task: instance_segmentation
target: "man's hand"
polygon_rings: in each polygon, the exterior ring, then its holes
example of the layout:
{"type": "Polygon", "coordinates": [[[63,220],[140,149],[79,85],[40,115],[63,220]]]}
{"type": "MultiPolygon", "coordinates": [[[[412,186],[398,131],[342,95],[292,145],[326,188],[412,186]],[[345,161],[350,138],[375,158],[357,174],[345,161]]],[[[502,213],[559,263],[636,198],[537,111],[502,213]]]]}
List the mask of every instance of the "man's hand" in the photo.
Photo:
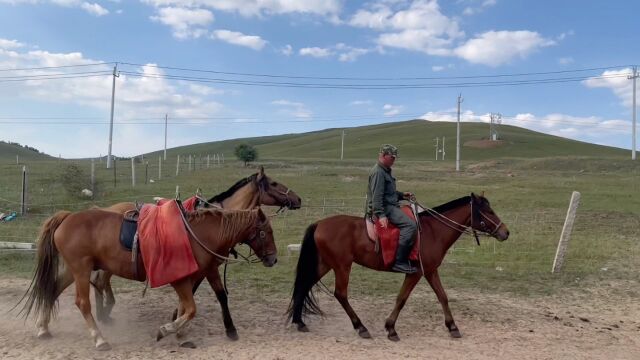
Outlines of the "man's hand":
{"type": "Polygon", "coordinates": [[[409,192],[404,192],[403,195],[404,199],[409,200],[415,199],[415,195],[413,193],[409,192]]]}
{"type": "Polygon", "coordinates": [[[383,228],[387,228],[388,224],[388,218],[386,217],[381,217],[383,218],[379,218],[379,222],[380,224],[383,228]]]}

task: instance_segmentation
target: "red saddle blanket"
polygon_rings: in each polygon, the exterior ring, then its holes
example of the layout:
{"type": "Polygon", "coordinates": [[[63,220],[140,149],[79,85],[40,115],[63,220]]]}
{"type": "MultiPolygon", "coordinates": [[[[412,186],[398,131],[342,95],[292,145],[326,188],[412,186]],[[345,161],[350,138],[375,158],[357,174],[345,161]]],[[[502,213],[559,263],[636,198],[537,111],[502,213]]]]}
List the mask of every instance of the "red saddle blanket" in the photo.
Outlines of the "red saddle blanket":
{"type": "MultiPolygon", "coordinates": [[[[183,207],[187,212],[194,211],[195,209],[196,200],[196,196],[192,196],[182,202],[183,207]]],[[[173,199],[162,199],[158,201],[157,201],[156,205],[160,206],[165,204],[168,202],[173,202],[173,199]]]]}
{"type": "Polygon", "coordinates": [[[187,232],[176,201],[169,201],[159,206],[147,204],[140,211],[138,226],[139,245],[149,283],[152,288],[167,284],[190,275],[198,270],[198,265],[193,255],[187,232]]]}
{"type": "MultiPolygon", "coordinates": [[[[379,238],[381,250],[385,267],[391,267],[395,261],[395,257],[398,246],[400,231],[395,225],[389,222],[387,227],[383,228],[380,224],[378,219],[375,220],[375,228],[379,238]]],[[[409,257],[410,260],[418,260],[418,241],[415,241],[409,257]]],[[[407,206],[402,206],[401,210],[413,220],[415,221],[415,217],[411,209],[407,206]]]]}

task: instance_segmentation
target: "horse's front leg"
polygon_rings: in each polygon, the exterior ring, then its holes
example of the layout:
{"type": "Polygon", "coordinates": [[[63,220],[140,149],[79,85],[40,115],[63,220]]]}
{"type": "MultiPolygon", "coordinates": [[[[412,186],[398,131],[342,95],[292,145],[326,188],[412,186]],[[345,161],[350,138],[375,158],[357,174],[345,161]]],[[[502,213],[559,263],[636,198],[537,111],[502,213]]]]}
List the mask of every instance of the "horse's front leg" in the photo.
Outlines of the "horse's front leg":
{"type": "Polygon", "coordinates": [[[181,307],[180,315],[175,321],[162,325],[158,332],[156,340],[158,341],[170,334],[176,333],[186,325],[196,314],[196,307],[192,292],[192,283],[188,277],[171,284],[178,295],[180,303],[180,309],[181,307]]]}
{"type": "Polygon", "coordinates": [[[397,297],[395,306],[393,310],[389,316],[386,320],[385,324],[385,328],[388,333],[388,338],[393,341],[399,341],[400,339],[395,329],[395,324],[400,312],[406,303],[409,296],[421,277],[421,273],[415,273],[413,274],[408,274],[406,275],[401,289],[397,297]]]}
{"type": "Polygon", "coordinates": [[[425,276],[430,285],[436,294],[438,299],[441,304],[445,317],[445,324],[450,333],[451,336],[455,338],[463,337],[455,323],[448,304],[448,298],[442,286],[437,270],[434,271],[426,274],[425,276]]]}
{"type": "Polygon", "coordinates": [[[231,317],[228,305],[228,298],[221,280],[218,269],[215,265],[206,275],[207,279],[215,293],[218,300],[220,304],[222,312],[223,320],[225,327],[227,336],[232,340],[238,340],[238,334],[231,317]]]}

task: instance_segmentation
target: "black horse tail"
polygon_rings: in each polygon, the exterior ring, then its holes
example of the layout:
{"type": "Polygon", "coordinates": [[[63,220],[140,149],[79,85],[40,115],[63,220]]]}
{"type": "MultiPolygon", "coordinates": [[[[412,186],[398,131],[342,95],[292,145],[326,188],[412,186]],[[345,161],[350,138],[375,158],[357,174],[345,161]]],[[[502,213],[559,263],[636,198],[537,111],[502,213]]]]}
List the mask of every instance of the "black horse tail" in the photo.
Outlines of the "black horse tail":
{"type": "Polygon", "coordinates": [[[58,283],[57,279],[58,275],[59,260],[58,251],[53,241],[55,231],[63,221],[72,212],[64,211],[59,211],[47,220],[44,224],[41,229],[37,246],[37,260],[36,269],[32,281],[26,294],[26,301],[21,312],[27,318],[34,308],[39,318],[48,318],[56,315],[56,302],[58,294],[58,283]]]}
{"type": "Polygon", "coordinates": [[[314,223],[307,228],[302,244],[296,271],[296,275],[291,302],[287,311],[288,319],[292,319],[293,323],[298,324],[299,327],[304,325],[302,317],[309,314],[316,315],[324,315],[319,306],[313,292],[314,285],[319,281],[318,276],[318,265],[319,263],[318,252],[315,240],[314,234],[318,224],[314,223]]]}

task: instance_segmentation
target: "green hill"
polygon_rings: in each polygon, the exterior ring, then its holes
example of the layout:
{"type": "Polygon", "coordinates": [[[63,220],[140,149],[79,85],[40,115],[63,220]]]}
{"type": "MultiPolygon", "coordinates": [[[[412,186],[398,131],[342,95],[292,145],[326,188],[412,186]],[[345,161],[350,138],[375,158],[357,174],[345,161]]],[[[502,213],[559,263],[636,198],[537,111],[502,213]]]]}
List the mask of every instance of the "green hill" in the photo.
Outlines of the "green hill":
{"type": "MultiPolygon", "coordinates": [[[[466,161],[478,161],[505,158],[583,157],[595,157],[602,158],[611,157],[622,158],[630,156],[628,150],[582,142],[545,134],[513,126],[501,125],[499,129],[501,142],[493,143],[486,141],[488,134],[488,125],[477,123],[462,123],[461,128],[462,158],[466,161]]],[[[455,145],[456,124],[447,122],[433,122],[422,120],[408,121],[350,128],[346,128],[345,146],[344,155],[345,159],[372,159],[382,143],[392,143],[399,147],[399,154],[402,159],[413,160],[430,160],[435,158],[435,137],[445,137],[446,160],[455,159],[455,145]]],[[[340,155],[341,129],[327,129],[308,133],[238,139],[190,145],[171,149],[171,155],[205,154],[224,153],[228,158],[233,157],[233,150],[239,143],[249,143],[257,148],[261,159],[296,158],[312,158],[339,159],[340,155]]],[[[154,152],[145,156],[158,156],[162,152],[154,152]]]]}
{"type": "Polygon", "coordinates": [[[16,161],[16,156],[17,154],[20,160],[43,160],[52,159],[52,157],[46,154],[38,152],[38,150],[27,146],[14,143],[9,143],[4,141],[0,141],[0,160],[9,160],[16,161]]]}

